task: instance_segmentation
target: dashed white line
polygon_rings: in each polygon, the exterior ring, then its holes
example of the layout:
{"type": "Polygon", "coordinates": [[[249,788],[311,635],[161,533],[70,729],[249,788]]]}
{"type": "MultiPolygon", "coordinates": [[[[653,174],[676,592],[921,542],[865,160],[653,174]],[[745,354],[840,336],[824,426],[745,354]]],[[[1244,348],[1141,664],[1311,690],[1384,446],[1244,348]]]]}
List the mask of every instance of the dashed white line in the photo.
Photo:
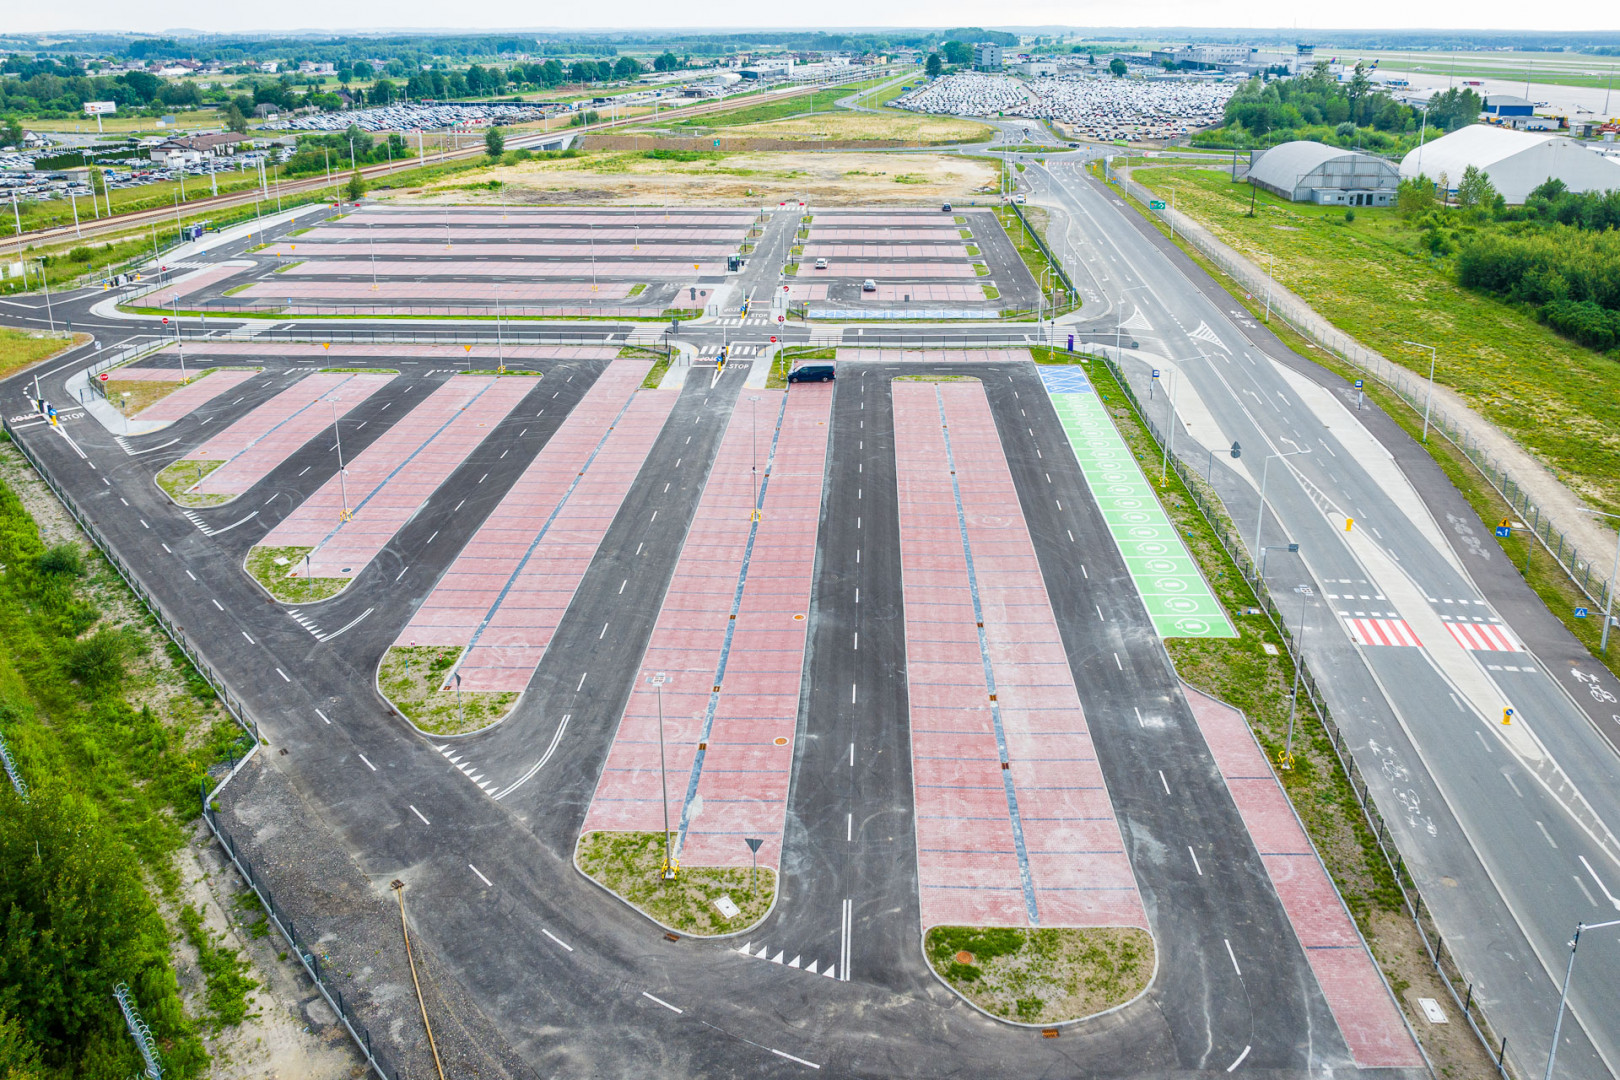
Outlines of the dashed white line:
{"type": "Polygon", "coordinates": [[[330,725],[331,723],[330,719],[322,711],[317,708],[316,713],[326,724],[330,725]]]}
{"type": "Polygon", "coordinates": [[[358,754],[359,759],[372,771],[377,771],[377,767],[368,760],[363,754],[358,754]]]}
{"type": "Polygon", "coordinates": [[[1113,654],[1116,664],[1117,668],[1122,671],[1123,670],[1123,666],[1119,656],[1117,652],[1113,654]]]}
{"type": "Polygon", "coordinates": [[[642,996],[648,999],[658,1005],[678,1014],[683,1014],[684,1010],[669,1003],[643,990],[642,996]]]}
{"type": "MultiPolygon", "coordinates": [[[[1161,782],[1167,795],[1171,795],[1171,792],[1164,774],[1162,770],[1158,770],[1161,782]]],[[[1140,714],[1138,710],[1138,716],[1140,720],[1140,714]]]]}
{"type": "Polygon", "coordinates": [[[426,825],[431,825],[430,821],[413,805],[408,804],[411,811],[426,825]]]}
{"type": "Polygon", "coordinates": [[[1537,820],[1535,823],[1549,844],[1556,850],[1559,846],[1551,836],[1549,832],[1541,821],[1537,820]]]}
{"type": "Polygon", "coordinates": [[[188,569],[184,572],[186,572],[188,576],[194,581],[198,580],[192,572],[188,569]]]}
{"type": "Polygon", "coordinates": [[[1238,1057],[1226,1070],[1229,1073],[1233,1072],[1245,1059],[1248,1055],[1251,1049],[1251,1045],[1246,1045],[1238,1057]]]}
{"type": "Polygon", "coordinates": [[[1229,940],[1223,938],[1230,959],[1237,974],[1241,977],[1241,969],[1237,961],[1229,940]]]}
{"type": "Polygon", "coordinates": [[[777,1056],[819,1071],[821,1067],[820,1065],[795,1056],[776,1049],[767,1047],[772,1054],[777,1056]]]}
{"type": "Polygon", "coordinates": [[[291,682],[290,678],[277,666],[275,669],[278,675],[283,678],[284,681],[291,682]]]}
{"type": "Polygon", "coordinates": [[[477,877],[488,887],[492,887],[492,884],[473,864],[469,863],[468,866],[477,877]]]}
{"type": "Polygon", "coordinates": [[[583,686],[583,684],[589,672],[583,672],[579,683],[576,687],[576,693],[580,692],[583,686]]]}
{"type": "Polygon", "coordinates": [[[170,550],[166,544],[162,544],[165,551],[170,554],[174,554],[173,553],[171,548],[170,550]]]}
{"type": "Polygon", "coordinates": [[[570,952],[574,951],[572,947],[546,929],[542,928],[543,933],[554,942],[566,950],[570,952]]]}
{"type": "MultiPolygon", "coordinates": [[[[1193,848],[1189,845],[1188,850],[1194,864],[1198,876],[1202,876],[1202,870],[1193,848]]],[[[1236,966],[1235,956],[1234,958],[1234,966],[1236,966]]],[[[1228,944],[1228,948],[1230,952],[1230,947],[1228,944]]]]}
{"type": "MultiPolygon", "coordinates": [[[[254,645],[257,643],[244,631],[242,631],[242,636],[248,641],[250,645],[254,645]]],[[[215,601],[217,607],[218,606],[217,601],[215,601]]]]}

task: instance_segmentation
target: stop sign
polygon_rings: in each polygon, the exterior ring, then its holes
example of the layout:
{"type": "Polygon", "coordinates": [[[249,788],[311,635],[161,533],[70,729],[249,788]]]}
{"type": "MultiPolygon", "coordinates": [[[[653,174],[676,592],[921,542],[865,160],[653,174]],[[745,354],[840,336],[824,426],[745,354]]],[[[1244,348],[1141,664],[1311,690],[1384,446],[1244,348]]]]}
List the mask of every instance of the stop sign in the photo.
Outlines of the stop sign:
{"type": "Polygon", "coordinates": [[[778,322],[781,323],[785,322],[785,316],[779,314],[778,318],[778,322]]]}
{"type": "Polygon", "coordinates": [[[771,343],[777,343],[777,337],[773,335],[769,338],[771,343]]]}
{"type": "Polygon", "coordinates": [[[103,382],[109,381],[109,373],[104,372],[98,375],[98,379],[103,382]]]}

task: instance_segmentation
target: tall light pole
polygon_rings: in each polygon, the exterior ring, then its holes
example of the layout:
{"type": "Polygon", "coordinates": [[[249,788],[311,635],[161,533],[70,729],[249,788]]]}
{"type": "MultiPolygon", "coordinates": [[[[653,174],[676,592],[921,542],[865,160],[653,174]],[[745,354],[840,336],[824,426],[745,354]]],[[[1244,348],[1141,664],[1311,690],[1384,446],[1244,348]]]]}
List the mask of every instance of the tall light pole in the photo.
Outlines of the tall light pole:
{"type": "Polygon", "coordinates": [[[751,477],[753,488],[753,494],[751,504],[751,519],[756,521],[760,519],[757,464],[757,404],[760,399],[759,395],[750,395],[751,413],[751,434],[752,454],[751,477]]]}
{"type": "Polygon", "coordinates": [[[1257,514],[1257,523],[1255,532],[1254,551],[1258,554],[1260,550],[1260,542],[1263,517],[1266,505],[1266,486],[1268,477],[1269,461],[1273,459],[1310,453],[1309,448],[1295,451],[1274,453],[1268,456],[1263,463],[1259,510],[1257,514]]]}
{"type": "Polygon", "coordinates": [[[334,422],[334,433],[339,465],[340,490],[342,499],[342,510],[340,520],[345,522],[349,520],[351,515],[347,505],[346,490],[346,471],[343,461],[341,449],[341,439],[338,414],[336,408],[337,400],[334,396],[331,400],[334,422]]]}
{"type": "Polygon", "coordinates": [[[1428,386],[1425,399],[1423,437],[1422,441],[1426,443],[1429,425],[1437,352],[1435,347],[1411,341],[1403,341],[1404,344],[1418,348],[1427,349],[1431,352],[1431,363],[1428,380],[1428,386]]]}
{"type": "Polygon", "coordinates": [[[1620,919],[1594,924],[1577,923],[1573,937],[1569,943],[1570,954],[1562,989],[1545,1076],[1545,1080],[1553,1080],[1556,1055],[1561,1034],[1561,1025],[1566,1006],[1569,987],[1580,937],[1584,930],[1605,928],[1620,925],[1620,919]]]}
{"type": "Polygon", "coordinates": [[[1289,724],[1283,759],[1280,763],[1283,767],[1291,770],[1293,766],[1293,758],[1291,750],[1297,712],[1297,702],[1303,658],[1303,650],[1305,630],[1305,619],[1308,601],[1314,592],[1309,586],[1301,585],[1296,587],[1295,591],[1301,594],[1301,614],[1294,658],[1294,679],[1291,700],[1289,724]]]}
{"type": "MultiPolygon", "coordinates": [[[[1606,653],[1612,615],[1614,592],[1620,580],[1620,532],[1617,532],[1616,555],[1606,591],[1603,625],[1600,640],[1600,652],[1606,653]]],[[[1586,509],[1585,512],[1598,516],[1609,518],[1620,518],[1618,514],[1586,509]]],[[[1533,539],[1527,542],[1534,543],[1533,539]]]]}
{"type": "Polygon", "coordinates": [[[1270,253],[1266,253],[1268,260],[1268,271],[1267,286],[1265,304],[1265,320],[1269,325],[1269,320],[1271,309],[1271,303],[1272,285],[1275,257],[1270,253]]]}
{"type": "Polygon", "coordinates": [[[654,686],[657,699],[657,709],[660,763],[660,773],[664,827],[664,838],[665,856],[661,876],[663,880],[672,880],[676,877],[671,850],[671,832],[670,828],[664,731],[661,697],[661,687],[668,680],[665,672],[657,672],[648,677],[648,682],[654,686]]]}

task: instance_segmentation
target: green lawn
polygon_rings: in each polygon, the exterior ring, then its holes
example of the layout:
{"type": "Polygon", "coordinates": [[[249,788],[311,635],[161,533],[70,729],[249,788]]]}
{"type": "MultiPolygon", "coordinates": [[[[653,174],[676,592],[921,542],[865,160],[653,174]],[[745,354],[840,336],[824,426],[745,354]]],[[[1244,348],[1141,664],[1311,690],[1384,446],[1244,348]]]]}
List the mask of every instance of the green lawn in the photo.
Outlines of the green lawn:
{"type": "Polygon", "coordinates": [[[1177,207],[1262,266],[1274,255],[1276,278],[1343,331],[1397,363],[1426,377],[1428,353],[1402,343],[1415,340],[1438,347],[1437,382],[1455,389],[1473,407],[1542,459],[1570,487],[1604,509],[1620,512],[1620,363],[1562,338],[1538,323],[1527,308],[1503,303],[1457,286],[1451,261],[1433,258],[1419,248],[1416,233],[1391,209],[1358,208],[1349,224],[1344,210],[1287,203],[1260,192],[1255,217],[1247,217],[1251,187],[1231,184],[1224,172],[1191,168],[1137,169],[1134,177],[1160,194],[1174,190],[1177,207]]]}
{"type": "Polygon", "coordinates": [[[881,85],[886,79],[876,79],[816,91],[810,94],[754,104],[740,109],[680,119],[671,123],[656,125],[675,131],[686,128],[717,128],[757,123],[834,109],[836,101],[862,90],[881,85]]]}
{"type": "Polygon", "coordinates": [[[69,339],[0,327],[0,379],[37,363],[65,349],[72,343],[69,339]]]}

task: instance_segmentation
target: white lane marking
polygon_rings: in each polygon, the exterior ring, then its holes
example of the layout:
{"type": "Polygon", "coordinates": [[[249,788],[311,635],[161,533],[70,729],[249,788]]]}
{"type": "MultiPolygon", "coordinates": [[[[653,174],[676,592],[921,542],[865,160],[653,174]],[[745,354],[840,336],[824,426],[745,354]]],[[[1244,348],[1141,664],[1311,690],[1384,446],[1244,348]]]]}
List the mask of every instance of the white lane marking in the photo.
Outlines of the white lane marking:
{"type": "Polygon", "coordinates": [[[275,669],[278,675],[282,677],[284,681],[291,682],[290,678],[277,666],[275,669]]]}
{"type": "Polygon", "coordinates": [[[852,741],[849,746],[849,752],[850,766],[854,767],[855,745],[852,741]]]}
{"type": "MultiPolygon", "coordinates": [[[[1202,876],[1202,870],[1193,848],[1189,845],[1188,850],[1194,863],[1198,876],[1202,876]]],[[[1236,966],[1235,956],[1234,958],[1234,966],[1236,966]]],[[[1230,952],[1229,944],[1228,948],[1230,952]]]]}
{"type": "Polygon", "coordinates": [[[1123,671],[1123,666],[1119,656],[1117,652],[1113,654],[1116,664],[1119,670],[1123,671]]]}
{"type": "Polygon", "coordinates": [[[377,771],[377,767],[368,760],[363,754],[358,754],[361,761],[372,771],[377,771]]]}
{"type": "Polygon", "coordinates": [[[319,637],[318,640],[323,641],[328,641],[344,633],[363,620],[371,614],[375,609],[370,607],[345,625],[337,630],[319,637]]]}
{"type": "Polygon", "coordinates": [[[580,691],[589,672],[584,672],[581,676],[579,683],[576,688],[576,694],[580,691]]]}
{"type": "Polygon", "coordinates": [[[401,570],[395,579],[396,583],[401,579],[408,570],[408,566],[401,570]]]}
{"type": "Polygon", "coordinates": [[[1550,834],[1542,822],[1538,819],[1535,823],[1543,835],[1546,840],[1554,849],[1558,849],[1559,846],[1550,834]]]}
{"type": "Polygon", "coordinates": [[[194,581],[198,580],[192,572],[188,569],[184,572],[194,581]]]}
{"type": "Polygon", "coordinates": [[[648,999],[658,1005],[678,1014],[683,1014],[684,1010],[669,1003],[643,990],[642,996],[648,999]]]}
{"type": "Polygon", "coordinates": [[[562,718],[550,744],[541,759],[520,778],[507,788],[491,796],[498,801],[506,797],[533,777],[551,758],[555,752],[561,740],[570,720],[571,714],[565,713],[562,718]]]}
{"type": "Polygon", "coordinates": [[[430,821],[413,805],[408,804],[411,811],[422,821],[424,825],[431,825],[430,821]]]}
{"type": "Polygon", "coordinates": [[[1171,792],[1164,774],[1162,770],[1157,770],[1167,795],[1171,795],[1171,792]]]}
{"type": "Polygon", "coordinates": [[[628,579],[624,579],[621,583],[621,587],[618,591],[618,594],[622,595],[627,584],[628,579]]]}
{"type": "Polygon", "coordinates": [[[172,549],[168,548],[167,544],[162,544],[165,551],[170,554],[173,554],[172,549]]]}
{"type": "Polygon", "coordinates": [[[1231,961],[1237,974],[1241,977],[1241,969],[1239,966],[1229,940],[1230,939],[1223,939],[1231,961]]]}
{"type": "Polygon", "coordinates": [[[429,537],[425,543],[431,543],[435,539],[438,534],[439,530],[435,530],[433,534],[429,537]]]}
{"type": "Polygon", "coordinates": [[[1610,893],[1603,881],[1597,875],[1584,855],[1578,858],[1604,895],[1616,909],[1620,911],[1620,900],[1610,893]]]}
{"type": "Polygon", "coordinates": [[[139,519],[143,527],[149,529],[150,527],[143,519],[139,519]]]}
{"type": "Polygon", "coordinates": [[[819,1071],[821,1067],[820,1065],[795,1056],[776,1049],[767,1047],[772,1054],[777,1056],[819,1071]]]}
{"type": "Polygon", "coordinates": [[[321,710],[317,708],[316,713],[326,724],[330,725],[331,721],[321,710]]]}
{"type": "Polygon", "coordinates": [[[846,842],[852,842],[852,813],[846,813],[846,842]]]}
{"type": "Polygon", "coordinates": [[[858,652],[859,645],[858,643],[859,635],[857,631],[853,636],[853,650],[858,652]]]}
{"type": "Polygon", "coordinates": [[[851,691],[851,703],[855,704],[857,700],[857,685],[852,682],[851,691]]]}
{"type": "Polygon", "coordinates": [[[468,866],[480,879],[488,887],[492,887],[492,884],[473,864],[469,863],[468,866]]]}
{"type": "Polygon", "coordinates": [[[554,942],[566,950],[570,952],[574,951],[573,948],[546,929],[542,928],[543,933],[554,942]]]}
{"type": "Polygon", "coordinates": [[[1106,621],[1106,620],[1100,608],[1100,604],[1094,605],[1095,607],[1100,621],[1106,621]]]}
{"type": "Polygon", "coordinates": [[[839,976],[840,981],[849,981],[849,960],[851,949],[850,939],[852,932],[852,899],[846,898],[843,902],[841,933],[840,964],[842,970],[839,976]]]}
{"type": "Polygon", "coordinates": [[[1233,1072],[1245,1059],[1248,1055],[1251,1049],[1251,1045],[1246,1045],[1238,1057],[1226,1070],[1229,1073],[1233,1072]]]}
{"type": "MultiPolygon", "coordinates": [[[[248,641],[250,645],[256,644],[251,637],[246,631],[242,631],[242,636],[248,641]]],[[[217,607],[218,606],[217,601],[215,601],[217,607]]],[[[223,611],[223,608],[219,609],[223,611]]]]}
{"type": "Polygon", "coordinates": [[[606,629],[608,628],[609,624],[608,622],[605,622],[601,632],[599,634],[599,640],[602,640],[605,636],[606,629]]]}

